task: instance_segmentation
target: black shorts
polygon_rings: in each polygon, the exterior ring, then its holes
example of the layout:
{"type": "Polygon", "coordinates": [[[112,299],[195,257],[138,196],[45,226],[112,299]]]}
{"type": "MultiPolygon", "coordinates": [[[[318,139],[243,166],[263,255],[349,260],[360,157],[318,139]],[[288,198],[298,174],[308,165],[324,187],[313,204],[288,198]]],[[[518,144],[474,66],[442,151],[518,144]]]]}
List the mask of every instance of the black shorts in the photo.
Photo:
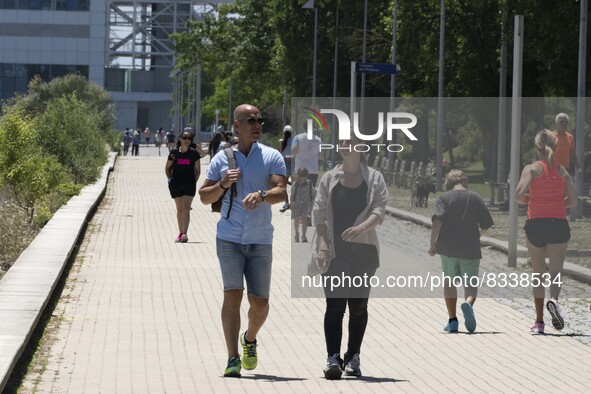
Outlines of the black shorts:
{"type": "Polygon", "coordinates": [[[524,228],[527,238],[532,245],[539,248],[544,247],[548,244],[559,244],[567,242],[570,240],[570,228],[567,220],[565,219],[539,218],[541,219],[527,219],[524,228]]]}
{"type": "Polygon", "coordinates": [[[169,184],[169,190],[172,198],[175,198],[183,196],[190,196],[194,197],[196,194],[196,184],[193,180],[175,179],[173,178],[169,184]]]}

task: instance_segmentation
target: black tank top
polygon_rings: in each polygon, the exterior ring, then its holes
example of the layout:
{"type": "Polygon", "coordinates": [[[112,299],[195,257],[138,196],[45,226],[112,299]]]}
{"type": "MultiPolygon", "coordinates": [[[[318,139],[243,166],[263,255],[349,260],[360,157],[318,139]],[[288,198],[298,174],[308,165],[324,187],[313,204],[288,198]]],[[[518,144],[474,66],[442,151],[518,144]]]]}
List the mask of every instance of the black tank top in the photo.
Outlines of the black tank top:
{"type": "Polygon", "coordinates": [[[345,230],[353,226],[358,216],[367,207],[367,195],[368,187],[364,180],[357,188],[348,188],[344,186],[339,182],[334,188],[332,194],[331,199],[333,215],[334,243],[338,253],[346,243],[342,240],[341,235],[345,230]]]}

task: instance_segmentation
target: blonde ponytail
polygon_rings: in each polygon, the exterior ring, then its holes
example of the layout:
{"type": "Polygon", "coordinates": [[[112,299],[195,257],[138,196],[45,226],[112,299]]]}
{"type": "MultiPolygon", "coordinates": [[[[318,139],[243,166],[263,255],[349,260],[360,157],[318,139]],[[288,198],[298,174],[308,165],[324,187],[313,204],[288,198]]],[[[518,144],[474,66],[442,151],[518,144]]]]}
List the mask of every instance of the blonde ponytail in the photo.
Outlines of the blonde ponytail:
{"type": "Polygon", "coordinates": [[[535,146],[539,154],[541,159],[552,165],[553,163],[554,150],[556,149],[557,143],[557,139],[552,132],[546,129],[543,129],[536,134],[534,141],[535,146]]]}

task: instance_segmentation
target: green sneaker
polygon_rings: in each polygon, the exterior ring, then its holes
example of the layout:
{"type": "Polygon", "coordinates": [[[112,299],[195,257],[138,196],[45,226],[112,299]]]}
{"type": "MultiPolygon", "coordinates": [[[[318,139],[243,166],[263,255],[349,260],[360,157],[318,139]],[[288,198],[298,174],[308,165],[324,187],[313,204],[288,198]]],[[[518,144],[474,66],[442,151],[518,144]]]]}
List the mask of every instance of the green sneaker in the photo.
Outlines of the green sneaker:
{"type": "Polygon", "coordinates": [[[240,374],[242,363],[239,356],[235,356],[229,360],[226,368],[224,372],[224,377],[241,377],[241,372],[240,374]]]}
{"type": "Polygon", "coordinates": [[[246,343],[246,330],[240,337],[240,342],[243,348],[243,362],[245,370],[252,370],[256,368],[258,362],[257,351],[257,346],[256,339],[254,343],[246,343]]]}

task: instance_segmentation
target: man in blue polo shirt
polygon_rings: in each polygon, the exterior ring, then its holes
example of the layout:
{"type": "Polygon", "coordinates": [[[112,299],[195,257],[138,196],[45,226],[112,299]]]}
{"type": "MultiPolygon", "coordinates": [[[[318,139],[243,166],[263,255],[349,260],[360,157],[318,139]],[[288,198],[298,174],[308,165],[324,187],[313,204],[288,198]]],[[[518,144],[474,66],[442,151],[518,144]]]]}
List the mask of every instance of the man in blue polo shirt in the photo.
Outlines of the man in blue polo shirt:
{"type": "Polygon", "coordinates": [[[261,128],[264,122],[257,107],[243,103],[234,110],[234,126],[238,134],[238,144],[232,148],[237,169],[229,169],[227,155],[222,151],[218,152],[211,161],[205,181],[199,191],[201,201],[205,204],[210,204],[216,201],[225,193],[221,210],[221,217],[217,225],[216,243],[224,287],[224,299],[222,309],[222,322],[228,353],[228,363],[224,373],[225,377],[240,377],[241,366],[248,370],[254,369],[258,363],[256,336],[267,317],[269,308],[269,292],[271,277],[273,227],[271,223],[271,204],[284,202],[286,190],[286,169],[282,156],[278,151],[257,142],[262,134],[261,128]],[[248,300],[250,305],[247,330],[240,335],[240,306],[244,290],[243,278],[246,279],[248,300]],[[238,339],[243,347],[243,358],[241,362],[238,350],[238,339]],[[233,183],[236,187],[236,193],[230,205],[230,196],[233,183]]]}

